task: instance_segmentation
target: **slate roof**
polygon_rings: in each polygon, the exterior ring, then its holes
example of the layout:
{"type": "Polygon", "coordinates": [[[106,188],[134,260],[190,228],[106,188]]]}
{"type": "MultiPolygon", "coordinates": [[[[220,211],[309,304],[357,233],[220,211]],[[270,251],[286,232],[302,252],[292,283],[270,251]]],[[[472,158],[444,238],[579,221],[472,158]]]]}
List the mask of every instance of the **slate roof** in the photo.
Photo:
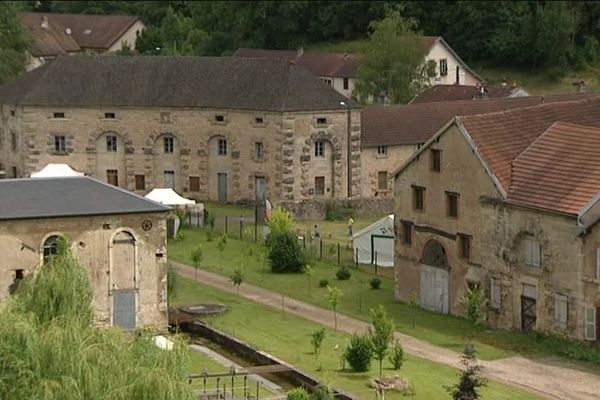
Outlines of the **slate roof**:
{"type": "Polygon", "coordinates": [[[543,133],[528,147],[516,157],[512,163],[512,175],[507,199],[512,203],[521,204],[573,214],[577,214],[600,190],[600,127],[589,127],[561,122],[556,122],[543,133]]]}
{"type": "Polygon", "coordinates": [[[127,191],[89,177],[69,177],[65,178],[10,179],[0,180],[0,220],[101,215],[140,213],[167,212],[169,208],[127,191]]]}
{"type": "Polygon", "coordinates": [[[340,101],[349,101],[302,67],[285,61],[258,59],[222,57],[102,56],[78,56],[56,58],[0,87],[0,102],[11,104],[46,106],[112,106],[198,107],[277,111],[341,110],[340,101]]]}
{"type": "MultiPolygon", "coordinates": [[[[480,93],[480,88],[474,86],[458,85],[434,85],[424,90],[418,94],[411,100],[410,104],[414,104],[447,101],[468,100],[478,99],[480,93]]],[[[484,88],[485,91],[484,96],[489,99],[496,98],[507,98],[519,88],[511,86],[489,86],[484,88]]]]}
{"type": "MultiPolygon", "coordinates": [[[[63,34],[68,28],[72,34],[69,35],[80,48],[87,49],[105,50],[110,48],[139,18],[135,16],[97,15],[25,12],[19,14],[23,25],[30,31],[41,31],[40,24],[42,17],[47,17],[50,24],[54,27],[60,27],[63,34]]],[[[60,45],[68,44],[63,40],[59,40],[60,45]]],[[[38,38],[34,35],[34,47],[38,38]]],[[[63,53],[55,53],[54,55],[65,54],[63,53]]]]}
{"type": "Polygon", "coordinates": [[[489,113],[542,104],[595,97],[599,97],[600,93],[575,93],[560,95],[522,97],[518,98],[471,100],[425,103],[393,106],[376,106],[364,109],[361,116],[362,143],[363,147],[373,147],[381,145],[408,145],[424,143],[446,124],[455,116],[489,113]]]}
{"type": "Polygon", "coordinates": [[[259,58],[291,61],[302,66],[317,76],[352,78],[357,75],[358,65],[358,57],[352,54],[317,52],[303,52],[284,50],[274,50],[260,49],[240,48],[234,53],[234,57],[259,58]]]}

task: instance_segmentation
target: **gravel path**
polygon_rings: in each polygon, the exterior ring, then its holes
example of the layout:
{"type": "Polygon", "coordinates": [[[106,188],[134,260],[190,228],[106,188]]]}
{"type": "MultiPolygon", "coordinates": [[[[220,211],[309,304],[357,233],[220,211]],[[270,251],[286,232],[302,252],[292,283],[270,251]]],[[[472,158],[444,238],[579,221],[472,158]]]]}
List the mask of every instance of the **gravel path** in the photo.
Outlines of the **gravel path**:
{"type": "MultiPolygon", "coordinates": [[[[523,389],[548,399],[573,400],[600,400],[600,376],[592,373],[557,365],[530,360],[520,356],[506,358],[490,361],[480,361],[485,376],[489,379],[523,389]]],[[[333,313],[329,310],[287,297],[278,293],[246,283],[240,286],[239,294],[246,298],[278,309],[282,309],[282,298],[285,311],[329,327],[333,327],[333,313]]],[[[434,345],[428,342],[397,332],[396,337],[401,340],[404,349],[407,353],[459,369],[460,353],[434,345]]],[[[232,293],[237,292],[227,277],[198,269],[197,280],[202,283],[232,293]]],[[[364,332],[370,327],[368,323],[338,313],[337,321],[338,329],[347,333],[364,332]]],[[[173,261],[173,263],[184,277],[194,279],[194,268],[173,261]]]]}

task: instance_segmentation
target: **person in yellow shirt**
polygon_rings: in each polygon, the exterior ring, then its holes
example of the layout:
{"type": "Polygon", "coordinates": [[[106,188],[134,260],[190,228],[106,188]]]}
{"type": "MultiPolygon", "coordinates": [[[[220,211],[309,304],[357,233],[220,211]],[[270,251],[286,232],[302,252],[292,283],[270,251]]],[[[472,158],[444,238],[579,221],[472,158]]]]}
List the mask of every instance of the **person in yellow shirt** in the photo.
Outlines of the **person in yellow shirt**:
{"type": "Polygon", "coordinates": [[[350,217],[350,219],[348,221],[348,236],[352,237],[353,235],[353,229],[354,221],[352,217],[350,217]]]}

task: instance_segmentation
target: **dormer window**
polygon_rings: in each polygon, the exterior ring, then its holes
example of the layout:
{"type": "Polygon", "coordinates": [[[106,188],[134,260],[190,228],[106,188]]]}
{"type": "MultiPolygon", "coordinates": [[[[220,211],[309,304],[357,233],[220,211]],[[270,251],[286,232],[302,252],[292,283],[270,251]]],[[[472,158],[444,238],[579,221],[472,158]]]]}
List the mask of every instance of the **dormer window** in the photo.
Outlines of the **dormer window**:
{"type": "Polygon", "coordinates": [[[65,117],[65,116],[64,112],[54,112],[53,114],[53,118],[58,119],[64,119],[65,117]]]}
{"type": "Polygon", "coordinates": [[[224,116],[222,115],[215,115],[215,121],[218,122],[224,122],[224,116]]]}

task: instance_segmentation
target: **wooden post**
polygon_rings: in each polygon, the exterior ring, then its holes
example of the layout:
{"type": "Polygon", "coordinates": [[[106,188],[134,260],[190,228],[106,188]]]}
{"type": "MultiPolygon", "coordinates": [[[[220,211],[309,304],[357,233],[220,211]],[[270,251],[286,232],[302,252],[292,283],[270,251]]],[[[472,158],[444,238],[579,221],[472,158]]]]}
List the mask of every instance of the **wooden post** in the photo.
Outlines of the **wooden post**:
{"type": "Polygon", "coordinates": [[[243,238],[243,225],[244,221],[243,220],[243,216],[240,216],[239,225],[240,223],[240,233],[239,231],[240,240],[244,239],[243,238]]]}
{"type": "Polygon", "coordinates": [[[322,238],[320,238],[319,241],[319,256],[322,261],[322,238]]]}
{"type": "Polygon", "coordinates": [[[355,255],[355,266],[358,270],[358,248],[356,248],[355,255]]]}
{"type": "Polygon", "coordinates": [[[228,233],[228,217],[226,214],[225,219],[225,235],[229,234],[228,233]]]}
{"type": "Polygon", "coordinates": [[[340,244],[338,241],[337,246],[337,264],[340,265],[340,244]]]}
{"type": "Polygon", "coordinates": [[[375,263],[375,275],[379,274],[378,273],[378,266],[377,255],[377,251],[375,251],[375,255],[374,259],[375,263]]]}

